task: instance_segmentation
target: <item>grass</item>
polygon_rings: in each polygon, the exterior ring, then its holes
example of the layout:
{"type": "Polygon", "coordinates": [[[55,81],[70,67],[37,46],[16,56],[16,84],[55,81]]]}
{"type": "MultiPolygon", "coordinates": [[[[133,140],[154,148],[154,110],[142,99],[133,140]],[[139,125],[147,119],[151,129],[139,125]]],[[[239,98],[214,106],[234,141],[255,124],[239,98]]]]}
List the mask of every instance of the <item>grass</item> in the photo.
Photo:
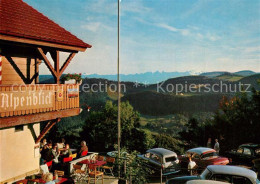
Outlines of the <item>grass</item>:
{"type": "Polygon", "coordinates": [[[238,81],[243,78],[245,77],[241,76],[236,76],[222,75],[224,76],[216,77],[221,80],[225,80],[233,82],[238,81]]]}

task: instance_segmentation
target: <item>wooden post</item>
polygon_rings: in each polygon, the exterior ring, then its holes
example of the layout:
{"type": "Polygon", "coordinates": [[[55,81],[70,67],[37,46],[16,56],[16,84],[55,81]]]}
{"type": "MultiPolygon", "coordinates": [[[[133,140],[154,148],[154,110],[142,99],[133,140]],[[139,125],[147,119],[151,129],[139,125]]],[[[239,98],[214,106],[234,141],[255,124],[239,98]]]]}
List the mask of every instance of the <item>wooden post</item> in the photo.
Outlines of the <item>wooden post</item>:
{"type": "Polygon", "coordinates": [[[35,142],[35,144],[38,144],[41,140],[48,132],[53,126],[61,120],[60,118],[57,119],[49,121],[45,128],[43,130],[38,137],[35,142]]]}

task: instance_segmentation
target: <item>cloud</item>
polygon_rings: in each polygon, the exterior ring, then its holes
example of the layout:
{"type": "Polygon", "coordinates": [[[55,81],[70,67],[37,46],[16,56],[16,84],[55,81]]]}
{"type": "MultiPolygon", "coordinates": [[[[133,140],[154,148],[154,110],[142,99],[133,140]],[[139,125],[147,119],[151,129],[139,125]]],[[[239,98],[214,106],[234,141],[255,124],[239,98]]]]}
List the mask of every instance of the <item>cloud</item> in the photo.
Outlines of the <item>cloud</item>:
{"type": "Polygon", "coordinates": [[[104,29],[108,31],[112,31],[116,29],[111,26],[105,24],[101,22],[87,22],[86,24],[82,25],[81,24],[81,28],[94,32],[96,32],[100,30],[103,30],[104,29]]]}
{"type": "Polygon", "coordinates": [[[257,52],[260,53],[260,46],[255,46],[257,47],[251,47],[245,48],[244,52],[245,51],[247,53],[257,52]]]}
{"type": "Polygon", "coordinates": [[[179,29],[164,23],[157,23],[159,24],[154,24],[158,27],[163,28],[170,31],[175,32],[177,32],[183,35],[184,36],[186,36],[190,34],[190,31],[187,29],[179,29]]]}
{"type": "Polygon", "coordinates": [[[130,12],[134,13],[143,14],[151,11],[153,9],[144,6],[140,1],[122,1],[121,5],[120,3],[121,7],[121,11],[124,13],[125,12],[130,12]]]}

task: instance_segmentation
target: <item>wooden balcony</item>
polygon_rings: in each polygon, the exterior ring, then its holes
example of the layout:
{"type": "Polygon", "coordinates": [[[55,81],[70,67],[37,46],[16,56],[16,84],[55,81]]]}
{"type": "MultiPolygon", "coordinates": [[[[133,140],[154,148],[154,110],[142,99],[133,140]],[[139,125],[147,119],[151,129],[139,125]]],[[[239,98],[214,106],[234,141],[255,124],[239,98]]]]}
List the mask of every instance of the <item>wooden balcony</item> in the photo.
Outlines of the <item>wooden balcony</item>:
{"type": "Polygon", "coordinates": [[[77,84],[70,85],[66,84],[39,84],[35,85],[0,85],[0,128],[2,128],[31,123],[50,120],[60,118],[78,115],[80,113],[79,102],[79,85],[77,84]]]}

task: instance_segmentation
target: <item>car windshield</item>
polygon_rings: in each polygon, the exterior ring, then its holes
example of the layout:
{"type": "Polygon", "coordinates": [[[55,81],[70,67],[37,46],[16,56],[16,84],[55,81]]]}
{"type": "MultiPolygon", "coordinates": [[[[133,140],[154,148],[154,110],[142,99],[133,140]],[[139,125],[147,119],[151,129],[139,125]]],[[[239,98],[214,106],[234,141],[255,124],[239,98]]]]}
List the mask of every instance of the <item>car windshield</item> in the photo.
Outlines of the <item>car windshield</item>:
{"type": "Polygon", "coordinates": [[[206,168],[202,173],[200,176],[201,179],[206,180],[210,179],[210,176],[213,174],[206,168]]]}
{"type": "Polygon", "coordinates": [[[218,157],[217,153],[215,152],[212,152],[204,154],[201,155],[201,159],[205,160],[210,159],[217,157],[218,157]]]}
{"type": "Polygon", "coordinates": [[[165,158],[165,161],[168,162],[172,162],[176,161],[176,157],[174,156],[170,157],[165,158]]]}

